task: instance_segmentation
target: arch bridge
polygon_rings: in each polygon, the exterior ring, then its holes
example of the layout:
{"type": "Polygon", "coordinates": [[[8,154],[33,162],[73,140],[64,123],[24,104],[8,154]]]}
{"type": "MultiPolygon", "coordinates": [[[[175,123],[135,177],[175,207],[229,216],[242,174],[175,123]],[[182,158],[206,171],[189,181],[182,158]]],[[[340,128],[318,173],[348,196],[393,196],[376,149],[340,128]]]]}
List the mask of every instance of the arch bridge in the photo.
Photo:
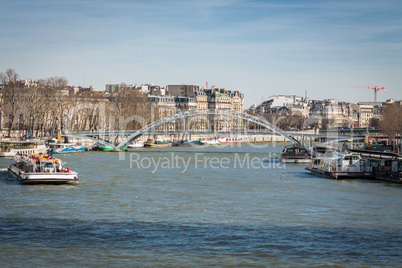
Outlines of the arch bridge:
{"type": "Polygon", "coordinates": [[[213,125],[213,131],[228,129],[228,118],[233,118],[238,120],[237,130],[239,130],[242,125],[245,133],[248,131],[248,127],[245,126],[245,122],[254,124],[267,129],[275,133],[284,137],[293,143],[299,143],[297,140],[287,134],[282,130],[269,122],[263,118],[232,110],[214,109],[197,109],[193,110],[184,111],[164,117],[147,125],[139,130],[135,131],[119,131],[107,132],[107,135],[129,135],[128,137],[117,145],[111,143],[104,140],[99,139],[95,137],[94,133],[66,133],[61,136],[84,138],[98,142],[116,149],[120,149],[126,146],[130,141],[135,139],[144,134],[163,126],[171,126],[171,124],[180,121],[184,121],[183,128],[186,128],[185,120],[188,118],[193,119],[193,124],[198,124],[196,122],[208,125],[209,129],[213,125]],[[243,122],[240,124],[240,119],[243,122]]]}

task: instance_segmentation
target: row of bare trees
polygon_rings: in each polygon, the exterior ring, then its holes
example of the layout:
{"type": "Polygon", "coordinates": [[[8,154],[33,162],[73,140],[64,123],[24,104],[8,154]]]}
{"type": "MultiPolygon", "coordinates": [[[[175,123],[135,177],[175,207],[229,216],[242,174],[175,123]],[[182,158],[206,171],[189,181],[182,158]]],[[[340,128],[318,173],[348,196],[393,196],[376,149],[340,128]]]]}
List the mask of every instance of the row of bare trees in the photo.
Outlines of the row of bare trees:
{"type": "Polygon", "coordinates": [[[9,137],[14,129],[25,130],[30,130],[34,136],[42,136],[53,135],[59,131],[88,131],[128,129],[138,129],[150,122],[150,103],[147,97],[133,90],[123,83],[118,91],[109,98],[103,95],[84,92],[75,95],[68,88],[68,80],[63,77],[54,77],[46,79],[41,79],[33,86],[26,88],[21,84],[18,73],[9,68],[5,73],[1,73],[2,87],[0,91],[0,120],[2,127],[7,127],[9,137]]]}
{"type": "Polygon", "coordinates": [[[73,103],[70,97],[65,94],[62,90],[67,86],[68,80],[62,77],[56,77],[45,79],[40,79],[36,85],[26,89],[20,80],[19,75],[14,69],[8,69],[5,73],[1,73],[2,88],[0,98],[0,110],[3,120],[2,125],[8,127],[8,136],[11,136],[12,131],[16,128],[23,130],[31,130],[33,134],[37,136],[45,133],[52,134],[58,129],[63,129],[64,120],[63,119],[66,113],[73,103]]]}

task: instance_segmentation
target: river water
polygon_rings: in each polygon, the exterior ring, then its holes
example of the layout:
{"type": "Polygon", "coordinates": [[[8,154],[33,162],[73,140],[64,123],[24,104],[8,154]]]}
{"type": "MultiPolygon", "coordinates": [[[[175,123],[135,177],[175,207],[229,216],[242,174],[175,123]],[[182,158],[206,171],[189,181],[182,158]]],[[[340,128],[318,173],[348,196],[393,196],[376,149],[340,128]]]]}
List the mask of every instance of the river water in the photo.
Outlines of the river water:
{"type": "Polygon", "coordinates": [[[60,155],[72,170],[79,172],[81,182],[77,186],[49,185],[21,185],[9,177],[6,168],[13,160],[0,158],[0,266],[14,267],[64,266],[81,267],[191,267],[198,266],[245,267],[378,266],[401,267],[402,251],[402,185],[378,181],[360,180],[334,180],[315,177],[305,172],[304,165],[280,164],[278,158],[284,144],[266,145],[207,146],[176,148],[144,148],[123,153],[90,152],[60,155]]]}

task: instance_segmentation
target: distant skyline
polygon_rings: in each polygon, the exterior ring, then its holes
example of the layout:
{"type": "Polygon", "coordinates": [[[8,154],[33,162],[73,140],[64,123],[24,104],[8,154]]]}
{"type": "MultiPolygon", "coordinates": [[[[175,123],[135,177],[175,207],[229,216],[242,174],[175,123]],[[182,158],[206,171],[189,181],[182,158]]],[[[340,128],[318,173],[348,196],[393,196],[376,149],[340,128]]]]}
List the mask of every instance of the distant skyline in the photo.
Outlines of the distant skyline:
{"type": "Polygon", "coordinates": [[[15,69],[23,79],[36,79],[57,76],[66,77],[72,85],[105,89],[106,84],[126,83],[131,84],[142,84],[151,83],[162,86],[177,84],[213,85],[233,91],[238,90],[245,94],[245,107],[274,95],[293,95],[304,96],[307,90],[308,98],[317,99],[333,98],[341,101],[360,102],[373,100],[373,90],[351,87],[357,85],[385,87],[387,90],[378,92],[378,102],[391,98],[402,100],[402,2],[398,0],[298,1],[251,1],[229,0],[171,1],[150,0],[146,1],[112,0],[35,0],[0,1],[1,14],[0,21],[0,72],[5,72],[9,68],[15,69]]]}

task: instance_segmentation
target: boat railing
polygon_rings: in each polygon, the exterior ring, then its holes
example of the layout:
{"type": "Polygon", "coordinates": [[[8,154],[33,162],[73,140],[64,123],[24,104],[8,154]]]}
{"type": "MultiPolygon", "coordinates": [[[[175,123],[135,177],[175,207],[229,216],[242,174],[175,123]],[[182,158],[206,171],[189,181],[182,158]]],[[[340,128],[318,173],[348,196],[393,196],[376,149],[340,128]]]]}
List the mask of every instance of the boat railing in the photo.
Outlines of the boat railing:
{"type": "MultiPolygon", "coordinates": [[[[334,159],[328,163],[328,171],[339,172],[372,172],[372,167],[367,165],[368,164],[364,161],[360,160],[352,163],[345,164],[341,162],[338,162],[337,159],[334,159]]],[[[323,167],[327,166],[326,165],[325,161],[322,166],[323,167]]]]}
{"type": "Polygon", "coordinates": [[[22,161],[32,165],[36,165],[36,160],[29,156],[23,155],[18,155],[18,154],[14,156],[14,160],[17,162],[21,162],[22,161]]]}

